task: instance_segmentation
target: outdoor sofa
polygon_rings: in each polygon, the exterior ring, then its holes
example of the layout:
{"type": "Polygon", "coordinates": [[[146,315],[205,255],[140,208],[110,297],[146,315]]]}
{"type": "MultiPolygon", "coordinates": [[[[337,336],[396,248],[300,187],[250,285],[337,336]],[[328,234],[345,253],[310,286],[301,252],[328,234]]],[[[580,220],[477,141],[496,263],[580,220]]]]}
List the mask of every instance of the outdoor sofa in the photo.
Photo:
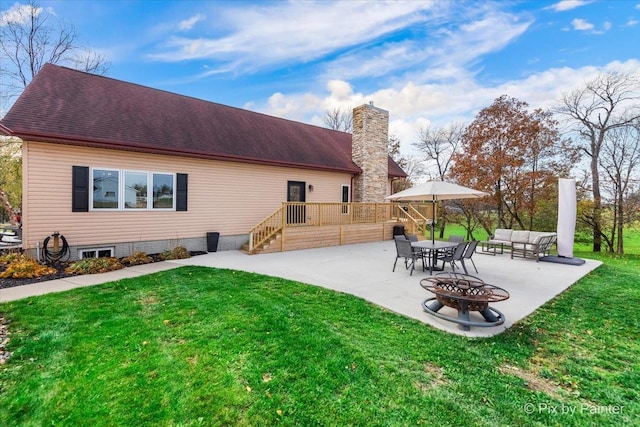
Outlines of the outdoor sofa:
{"type": "Polygon", "coordinates": [[[490,236],[489,240],[482,242],[482,252],[492,254],[503,253],[504,247],[508,247],[511,252],[511,258],[518,257],[529,258],[539,260],[541,256],[549,255],[552,245],[557,241],[557,234],[553,232],[540,232],[524,230],[502,229],[497,228],[493,236],[490,236]],[[500,252],[497,252],[499,248],[500,252]]]}

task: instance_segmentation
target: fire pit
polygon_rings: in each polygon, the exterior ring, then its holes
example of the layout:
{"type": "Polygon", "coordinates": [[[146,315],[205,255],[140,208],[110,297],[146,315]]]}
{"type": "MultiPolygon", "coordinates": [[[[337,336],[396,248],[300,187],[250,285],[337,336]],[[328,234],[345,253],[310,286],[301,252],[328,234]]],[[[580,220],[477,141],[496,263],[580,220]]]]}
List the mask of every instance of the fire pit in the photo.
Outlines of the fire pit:
{"type": "Polygon", "coordinates": [[[420,284],[424,289],[434,293],[435,297],[426,299],[422,304],[425,311],[439,318],[457,323],[460,329],[468,331],[471,326],[484,327],[502,325],[506,319],[502,313],[488,304],[509,299],[509,293],[505,290],[496,286],[488,284],[476,277],[458,273],[441,273],[432,277],[421,279],[420,284]],[[445,306],[457,309],[458,317],[447,316],[438,312],[445,306]],[[471,321],[469,311],[478,311],[483,317],[485,322],[471,321]]]}

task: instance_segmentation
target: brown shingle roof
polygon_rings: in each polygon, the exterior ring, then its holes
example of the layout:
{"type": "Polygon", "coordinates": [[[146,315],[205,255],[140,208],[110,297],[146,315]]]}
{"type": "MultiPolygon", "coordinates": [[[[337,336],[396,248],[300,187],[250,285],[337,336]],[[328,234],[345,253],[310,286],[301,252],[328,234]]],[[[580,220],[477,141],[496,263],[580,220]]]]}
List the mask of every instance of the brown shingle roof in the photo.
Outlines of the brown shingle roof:
{"type": "MultiPolygon", "coordinates": [[[[13,135],[29,140],[38,140],[154,153],[287,166],[358,173],[360,169],[351,161],[351,135],[345,133],[218,104],[53,65],[47,64],[39,72],[0,123],[13,135]]],[[[389,176],[405,176],[404,172],[390,159],[389,176]]]]}

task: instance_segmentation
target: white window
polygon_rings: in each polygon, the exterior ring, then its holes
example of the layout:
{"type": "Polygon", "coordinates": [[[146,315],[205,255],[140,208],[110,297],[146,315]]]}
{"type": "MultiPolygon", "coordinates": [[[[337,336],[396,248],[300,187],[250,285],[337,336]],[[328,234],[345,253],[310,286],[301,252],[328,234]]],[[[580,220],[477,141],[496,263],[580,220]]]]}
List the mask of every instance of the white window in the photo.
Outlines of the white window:
{"type": "Polygon", "coordinates": [[[102,168],[95,168],[92,172],[92,180],[93,188],[90,205],[92,210],[175,210],[175,183],[176,175],[171,173],[118,170],[102,168]],[[150,195],[149,189],[153,189],[150,195]]]}
{"type": "Polygon", "coordinates": [[[174,209],[174,175],[170,174],[153,173],[153,209],[174,209]]]}
{"type": "Polygon", "coordinates": [[[148,174],[145,172],[137,172],[125,171],[124,177],[125,175],[124,206],[125,209],[147,209],[148,174]]]}
{"type": "Polygon", "coordinates": [[[98,248],[78,249],[78,258],[81,259],[90,258],[109,257],[113,257],[114,251],[114,247],[106,247],[108,248],[101,247],[103,248],[98,248]]]}
{"type": "Polygon", "coordinates": [[[119,205],[118,191],[119,187],[119,171],[115,170],[99,169],[93,169],[93,186],[92,209],[118,209],[119,205]]]}

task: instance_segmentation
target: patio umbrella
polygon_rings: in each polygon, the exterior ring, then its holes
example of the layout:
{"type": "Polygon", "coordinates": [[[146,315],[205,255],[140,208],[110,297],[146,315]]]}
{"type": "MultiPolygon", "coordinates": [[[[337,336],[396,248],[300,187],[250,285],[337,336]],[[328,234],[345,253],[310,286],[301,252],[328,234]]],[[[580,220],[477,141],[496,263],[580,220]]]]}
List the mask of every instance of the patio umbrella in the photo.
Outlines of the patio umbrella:
{"type": "MultiPolygon", "coordinates": [[[[489,195],[487,193],[452,183],[443,181],[432,180],[417,185],[386,197],[385,199],[396,201],[431,201],[435,206],[435,201],[458,199],[480,198],[489,195]]],[[[432,219],[431,226],[432,243],[434,239],[433,225],[434,221],[432,219]]]]}

